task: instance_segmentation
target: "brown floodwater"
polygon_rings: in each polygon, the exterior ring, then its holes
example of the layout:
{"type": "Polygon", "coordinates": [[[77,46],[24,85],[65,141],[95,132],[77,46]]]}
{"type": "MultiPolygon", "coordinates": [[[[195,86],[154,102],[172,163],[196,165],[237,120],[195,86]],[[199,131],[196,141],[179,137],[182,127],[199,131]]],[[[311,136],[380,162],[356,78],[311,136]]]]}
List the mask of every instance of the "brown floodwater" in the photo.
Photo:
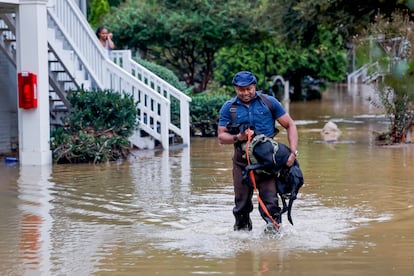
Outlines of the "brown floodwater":
{"type": "MultiPolygon", "coordinates": [[[[264,223],[259,216],[256,203],[252,214],[253,232],[233,232],[233,192],[231,174],[231,160],[232,146],[218,144],[217,138],[192,138],[190,148],[166,151],[136,151],[128,161],[99,165],[84,165],[22,166],[0,160],[0,275],[365,275],[414,275],[414,145],[380,146],[375,145],[375,133],[386,130],[388,121],[367,99],[371,92],[366,86],[359,92],[349,92],[345,87],[337,86],[324,93],[322,101],[294,103],[290,104],[290,113],[297,123],[300,136],[299,159],[306,180],[293,207],[294,227],[284,218],[281,237],[270,237],[263,234],[264,223]],[[333,120],[343,133],[338,144],[327,144],[322,142],[320,131],[328,120],[333,120]]],[[[282,130],[278,138],[284,143],[286,134],[282,130]]]]}

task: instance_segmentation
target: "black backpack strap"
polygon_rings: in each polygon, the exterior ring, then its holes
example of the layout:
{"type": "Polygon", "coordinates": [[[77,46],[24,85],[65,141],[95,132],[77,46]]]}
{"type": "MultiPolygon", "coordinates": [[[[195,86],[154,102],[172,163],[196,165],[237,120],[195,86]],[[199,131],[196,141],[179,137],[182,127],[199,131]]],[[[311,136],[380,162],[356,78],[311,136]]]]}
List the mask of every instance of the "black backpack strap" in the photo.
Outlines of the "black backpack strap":
{"type": "Polygon", "coordinates": [[[236,121],[236,112],[237,108],[236,99],[235,97],[232,102],[232,104],[230,108],[230,112],[232,121],[231,121],[233,125],[236,121]]]}
{"type": "MultiPolygon", "coordinates": [[[[267,97],[263,95],[261,91],[257,91],[257,93],[260,98],[263,102],[269,109],[271,111],[272,117],[275,121],[276,120],[275,115],[275,111],[272,105],[267,97]]],[[[237,108],[236,99],[237,95],[233,100],[231,105],[230,110],[232,121],[231,121],[233,125],[236,121],[236,112],[237,108]]],[[[276,136],[279,132],[275,125],[275,134],[276,136]]]]}
{"type": "MultiPolygon", "coordinates": [[[[258,91],[258,94],[262,101],[264,102],[271,112],[273,120],[276,121],[277,118],[275,117],[276,115],[275,111],[272,105],[267,97],[260,91],[258,91]]],[[[275,135],[274,133],[275,137],[279,132],[279,130],[276,126],[276,123],[274,129],[275,135]]]]}
{"type": "Polygon", "coordinates": [[[273,119],[276,120],[275,115],[275,111],[273,107],[267,97],[263,95],[264,94],[260,91],[257,91],[258,95],[261,99],[266,105],[269,109],[271,112],[273,119]]]}

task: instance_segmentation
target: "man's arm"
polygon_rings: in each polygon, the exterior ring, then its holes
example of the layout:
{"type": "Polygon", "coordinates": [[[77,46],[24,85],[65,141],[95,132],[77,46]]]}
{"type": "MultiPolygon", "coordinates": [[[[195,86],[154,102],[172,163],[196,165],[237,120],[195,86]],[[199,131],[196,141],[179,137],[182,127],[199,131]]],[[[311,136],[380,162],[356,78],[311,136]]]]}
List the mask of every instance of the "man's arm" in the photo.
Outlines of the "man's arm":
{"type": "Polygon", "coordinates": [[[220,143],[223,144],[233,144],[237,142],[237,141],[241,141],[239,140],[240,136],[240,133],[236,135],[237,134],[232,134],[228,131],[227,127],[223,126],[218,126],[218,138],[220,143]]]}
{"type": "Polygon", "coordinates": [[[298,145],[298,134],[296,126],[293,120],[288,113],[287,113],[277,119],[278,123],[284,128],[287,130],[287,137],[290,149],[291,149],[291,154],[286,164],[288,167],[292,166],[294,162],[296,157],[294,153],[297,149],[298,145]]]}
{"type": "Polygon", "coordinates": [[[242,133],[235,134],[231,134],[228,130],[227,127],[221,126],[219,126],[218,129],[218,138],[220,143],[223,144],[233,144],[240,141],[247,141],[248,139],[249,131],[251,136],[254,134],[254,131],[249,129],[247,129],[242,133]]]}

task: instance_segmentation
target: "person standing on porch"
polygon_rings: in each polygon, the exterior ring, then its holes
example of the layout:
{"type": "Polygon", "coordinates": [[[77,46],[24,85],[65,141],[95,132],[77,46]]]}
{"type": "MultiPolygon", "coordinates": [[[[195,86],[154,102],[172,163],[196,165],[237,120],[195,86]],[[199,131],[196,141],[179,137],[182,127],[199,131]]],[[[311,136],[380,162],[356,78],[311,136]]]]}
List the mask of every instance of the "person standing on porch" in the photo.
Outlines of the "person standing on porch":
{"type": "Polygon", "coordinates": [[[96,34],[101,44],[106,50],[108,54],[108,58],[110,55],[110,51],[115,48],[115,45],[113,41],[112,40],[113,35],[111,32],[110,34],[108,30],[105,26],[101,26],[97,29],[96,34]]]}

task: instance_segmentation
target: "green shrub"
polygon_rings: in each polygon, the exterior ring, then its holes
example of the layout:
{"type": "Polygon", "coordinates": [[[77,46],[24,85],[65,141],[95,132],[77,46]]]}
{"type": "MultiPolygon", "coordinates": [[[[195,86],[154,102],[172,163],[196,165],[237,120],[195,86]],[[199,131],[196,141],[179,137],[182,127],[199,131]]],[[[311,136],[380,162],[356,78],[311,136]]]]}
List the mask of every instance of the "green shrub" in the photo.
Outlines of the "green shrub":
{"type": "Polygon", "coordinates": [[[192,101],[190,107],[191,120],[192,122],[191,129],[192,135],[203,136],[216,136],[220,109],[224,102],[230,99],[231,96],[224,94],[220,95],[218,94],[210,95],[206,93],[199,94],[192,95],[192,101]]]}
{"type": "Polygon", "coordinates": [[[94,163],[114,161],[128,156],[130,149],[130,144],[128,139],[137,125],[137,104],[131,95],[116,93],[110,90],[98,91],[99,90],[90,91],[81,90],[70,92],[67,98],[72,106],[70,113],[63,119],[64,125],[53,130],[51,134],[51,146],[53,154],[53,158],[56,163],[94,163]]]}

